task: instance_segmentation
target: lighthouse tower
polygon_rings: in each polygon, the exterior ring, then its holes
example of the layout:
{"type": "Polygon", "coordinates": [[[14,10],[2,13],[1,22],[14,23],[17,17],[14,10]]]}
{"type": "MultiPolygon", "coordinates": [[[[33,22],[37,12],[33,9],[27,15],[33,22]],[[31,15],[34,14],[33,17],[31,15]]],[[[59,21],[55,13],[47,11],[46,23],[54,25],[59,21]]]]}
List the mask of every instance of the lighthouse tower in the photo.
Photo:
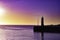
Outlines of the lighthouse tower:
{"type": "Polygon", "coordinates": [[[44,24],[44,18],[42,16],[41,21],[41,25],[43,28],[44,24]]]}

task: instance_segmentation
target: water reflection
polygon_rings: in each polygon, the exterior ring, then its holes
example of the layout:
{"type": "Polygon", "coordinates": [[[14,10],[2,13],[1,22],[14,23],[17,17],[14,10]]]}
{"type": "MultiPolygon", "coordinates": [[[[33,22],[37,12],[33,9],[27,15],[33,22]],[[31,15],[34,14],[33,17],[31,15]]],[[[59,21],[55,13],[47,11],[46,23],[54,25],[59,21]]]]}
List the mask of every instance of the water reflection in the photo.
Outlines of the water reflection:
{"type": "MultiPolygon", "coordinates": [[[[31,29],[30,27],[29,29],[27,28],[28,29],[24,28],[20,30],[14,30],[8,29],[10,30],[6,29],[0,29],[0,40],[41,40],[41,33],[33,32],[33,28],[31,29]]],[[[60,40],[60,34],[56,33],[44,33],[44,40],[60,40]]]]}
{"type": "MultiPolygon", "coordinates": [[[[60,40],[60,34],[58,33],[44,33],[44,40],[60,40]]],[[[41,33],[39,33],[35,32],[34,35],[34,40],[41,40],[42,36],[41,38],[41,33]]]]}
{"type": "Polygon", "coordinates": [[[34,40],[41,40],[41,33],[37,32],[39,33],[35,32],[34,33],[34,40]]]}
{"type": "Polygon", "coordinates": [[[10,29],[8,30],[4,29],[0,29],[0,40],[34,40],[34,36],[33,31],[32,29],[28,29],[20,30],[10,30],[10,29]]]}

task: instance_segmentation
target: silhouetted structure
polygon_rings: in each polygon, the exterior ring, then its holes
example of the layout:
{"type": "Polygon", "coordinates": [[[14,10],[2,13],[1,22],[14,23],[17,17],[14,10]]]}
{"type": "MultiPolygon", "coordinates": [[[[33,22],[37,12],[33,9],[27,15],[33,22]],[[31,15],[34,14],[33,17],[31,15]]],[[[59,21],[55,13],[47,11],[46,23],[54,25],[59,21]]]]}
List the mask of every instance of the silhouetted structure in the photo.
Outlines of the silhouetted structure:
{"type": "Polygon", "coordinates": [[[34,32],[41,32],[41,34],[42,40],[44,40],[44,32],[55,33],[60,33],[60,25],[44,25],[44,18],[42,16],[41,21],[41,27],[40,25],[34,26],[34,32]]]}
{"type": "Polygon", "coordinates": [[[44,32],[55,33],[60,33],[60,24],[58,25],[44,25],[44,18],[42,16],[41,21],[41,26],[39,25],[34,26],[34,32],[44,32]]]}
{"type": "Polygon", "coordinates": [[[41,25],[42,29],[41,36],[42,38],[40,39],[44,40],[44,18],[42,16],[41,21],[41,25]]]}

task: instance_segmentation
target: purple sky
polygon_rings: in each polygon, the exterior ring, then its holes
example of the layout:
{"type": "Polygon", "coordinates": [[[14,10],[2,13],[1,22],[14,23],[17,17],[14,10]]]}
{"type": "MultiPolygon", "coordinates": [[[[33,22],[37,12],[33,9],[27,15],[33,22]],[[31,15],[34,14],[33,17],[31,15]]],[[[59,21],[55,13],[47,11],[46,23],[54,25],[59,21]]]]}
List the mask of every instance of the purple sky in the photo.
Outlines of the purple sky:
{"type": "Polygon", "coordinates": [[[57,15],[58,17],[59,13],[60,8],[59,10],[59,8],[60,4],[59,6],[60,3],[58,3],[58,0],[54,1],[56,0],[51,1],[45,0],[47,1],[42,0],[44,1],[38,0],[15,0],[11,1],[13,0],[9,1],[11,0],[7,1],[7,0],[2,2],[6,3],[7,7],[8,6],[13,10],[25,12],[32,12],[33,14],[37,13],[35,14],[41,14],[39,15],[43,14],[46,15],[44,14],[49,15],[53,15],[51,16],[57,15]]]}

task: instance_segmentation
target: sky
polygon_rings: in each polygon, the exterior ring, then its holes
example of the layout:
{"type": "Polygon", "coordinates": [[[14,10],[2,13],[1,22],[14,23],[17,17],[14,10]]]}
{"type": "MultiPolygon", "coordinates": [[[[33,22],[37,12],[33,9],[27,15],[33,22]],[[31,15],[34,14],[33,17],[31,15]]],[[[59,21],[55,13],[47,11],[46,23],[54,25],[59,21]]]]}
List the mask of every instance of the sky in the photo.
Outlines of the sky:
{"type": "Polygon", "coordinates": [[[60,24],[60,1],[58,0],[0,0],[0,8],[4,8],[2,9],[6,11],[2,14],[4,15],[0,15],[0,24],[6,24],[19,25],[37,25],[38,23],[38,19],[39,21],[39,25],[42,23],[40,23],[42,15],[44,18],[44,23],[45,25],[49,24],[47,25],[54,24],[60,24]]]}

